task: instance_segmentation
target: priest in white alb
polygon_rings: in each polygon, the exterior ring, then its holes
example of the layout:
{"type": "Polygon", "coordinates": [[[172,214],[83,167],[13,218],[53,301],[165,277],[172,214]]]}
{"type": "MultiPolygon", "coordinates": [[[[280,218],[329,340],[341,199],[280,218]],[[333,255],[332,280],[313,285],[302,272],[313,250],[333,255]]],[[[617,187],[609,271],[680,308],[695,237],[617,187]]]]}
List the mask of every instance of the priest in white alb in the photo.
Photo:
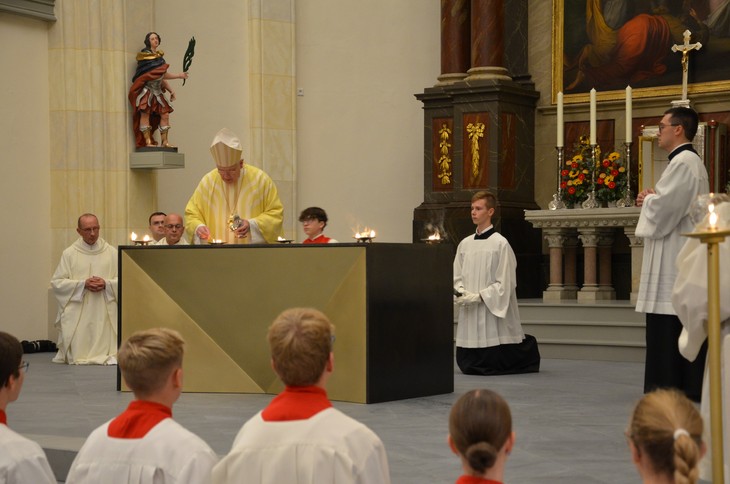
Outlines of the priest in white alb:
{"type": "Polygon", "coordinates": [[[217,133],[210,148],[217,167],[202,178],[185,209],[185,226],[190,240],[197,244],[214,240],[229,244],[274,243],[281,234],[283,218],[283,209],[275,184],[267,174],[258,168],[244,163],[241,142],[234,133],[225,128],[217,133]]]}
{"type": "Polygon", "coordinates": [[[458,246],[454,262],[453,278],[456,303],[459,307],[456,340],[456,361],[461,371],[466,374],[492,375],[534,372],[539,371],[540,357],[536,339],[522,331],[516,295],[516,258],[508,240],[495,230],[492,220],[497,204],[496,198],[491,192],[479,191],[472,197],[471,216],[476,228],[476,233],[463,239],[458,246]]]}
{"type": "MultiPolygon", "coordinates": [[[[672,303],[683,326],[679,339],[679,351],[688,361],[695,361],[707,337],[708,304],[707,245],[692,237],[686,243],[677,257],[677,276],[672,295],[672,303]]],[[[718,246],[720,265],[720,316],[721,324],[720,339],[721,343],[723,412],[723,429],[724,471],[725,483],[730,482],[730,403],[727,396],[730,391],[730,299],[726,297],[730,288],[730,237],[718,246]]],[[[706,456],[700,463],[700,477],[709,482],[714,482],[712,478],[710,419],[709,367],[705,366],[702,388],[701,411],[705,427],[703,439],[707,446],[706,456]]],[[[715,210],[720,221],[719,226],[730,227],[730,203],[726,202],[716,205],[715,210]]]]}
{"type": "Polygon", "coordinates": [[[116,364],[117,338],[117,250],[100,238],[100,227],[96,215],[87,213],[79,216],[77,231],[81,237],[63,252],[61,259],[52,277],[51,284],[59,307],[55,325],[59,332],[58,351],[52,362],[74,364],[116,364]]]}

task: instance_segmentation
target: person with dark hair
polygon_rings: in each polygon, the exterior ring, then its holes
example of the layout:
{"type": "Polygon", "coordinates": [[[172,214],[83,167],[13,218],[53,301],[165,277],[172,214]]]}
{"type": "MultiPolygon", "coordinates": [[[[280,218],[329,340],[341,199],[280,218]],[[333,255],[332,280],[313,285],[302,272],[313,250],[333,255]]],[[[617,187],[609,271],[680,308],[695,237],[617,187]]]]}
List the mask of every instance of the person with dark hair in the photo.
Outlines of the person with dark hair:
{"type": "Polygon", "coordinates": [[[500,395],[490,390],[476,389],[468,392],[460,397],[452,407],[449,418],[449,428],[448,443],[452,451],[460,457],[464,473],[455,484],[501,484],[504,480],[505,465],[515,443],[515,434],[512,429],[512,418],[508,404],[500,395]]]}
{"type": "Polygon", "coordinates": [[[157,242],[158,242],[165,237],[165,221],[166,213],[157,211],[152,213],[149,217],[148,221],[149,223],[149,229],[152,234],[152,238],[157,242]]]}
{"type": "Polygon", "coordinates": [[[657,388],[678,388],[694,401],[700,401],[706,354],[706,345],[694,362],[690,363],[679,353],[678,340],[682,329],[682,325],[672,304],[672,290],[677,276],[676,259],[686,239],[681,234],[691,232],[694,227],[689,215],[691,203],[701,194],[709,192],[708,174],[704,164],[692,145],[698,126],[698,115],[692,108],[674,107],[667,110],[659,124],[658,145],[669,154],[669,163],[653,189],[646,189],[639,193],[636,201],[641,210],[635,234],[644,239],[643,259],[636,311],[646,313],[646,356],[644,386],[645,393],[657,388]]]}
{"type": "Polygon", "coordinates": [[[182,392],[184,341],[178,332],[167,328],[155,328],[136,332],[123,342],[119,351],[119,368],[124,382],[132,390],[135,398],[122,413],[92,432],[74,459],[65,482],[69,484],[121,484],[178,483],[202,484],[210,482],[211,469],[218,460],[217,456],[205,442],[172,419],[172,408],[182,392]]]}
{"type": "Polygon", "coordinates": [[[161,141],[161,146],[173,148],[168,141],[168,132],[170,128],[169,115],[173,110],[171,101],[175,101],[176,96],[167,80],[174,79],[187,79],[189,75],[185,72],[174,74],[168,72],[169,66],[165,61],[163,51],[157,49],[161,43],[161,37],[155,32],[150,32],[144,37],[145,48],[137,54],[137,68],[133,78],[128,97],[133,109],[133,128],[137,147],[153,146],[157,144],[152,135],[159,125],[161,141]],[[166,91],[170,93],[169,100],[165,95],[166,91]]]}
{"type": "Polygon", "coordinates": [[[100,237],[100,225],[98,219],[94,214],[87,213],[80,216],[77,221],[80,238],[64,251],[51,280],[51,285],[58,304],[58,312],[55,325],[59,332],[58,352],[53,359],[54,363],[116,365],[117,335],[117,296],[118,292],[117,259],[117,250],[100,237]]]}
{"type": "Polygon", "coordinates": [[[251,483],[268,484],[294,483],[301,484],[390,484],[388,461],[382,441],[372,430],[333,407],[327,396],[326,385],[334,369],[333,345],[334,341],[334,326],[322,312],[309,308],[294,308],[282,312],[269,327],[268,334],[272,366],[277,376],[285,385],[284,391],[274,398],[266,408],[247,421],[236,436],[230,452],[213,468],[213,484],[251,483]]]}
{"type": "Polygon", "coordinates": [[[307,238],[301,243],[306,244],[318,244],[337,243],[337,240],[328,237],[324,235],[323,231],[327,224],[328,218],[326,213],[321,207],[309,207],[301,212],[299,220],[302,224],[303,230],[307,238]]]}
{"type": "Polygon", "coordinates": [[[459,243],[454,261],[453,280],[455,303],[459,306],[456,339],[456,361],[461,371],[466,374],[490,375],[539,372],[540,357],[536,339],[530,335],[525,335],[522,329],[516,295],[516,257],[508,241],[494,229],[492,221],[497,204],[496,198],[491,192],[481,191],[472,196],[471,211],[472,222],[476,225],[476,234],[466,237],[459,243]]]}
{"type": "Polygon", "coordinates": [[[11,484],[55,484],[56,480],[45,455],[40,445],[16,433],[8,427],[6,410],[9,403],[16,401],[20,394],[28,367],[28,363],[22,361],[23,350],[20,342],[13,336],[0,330],[0,482],[11,484]]]}
{"type": "Polygon", "coordinates": [[[699,472],[698,465],[706,450],[702,440],[703,424],[702,418],[693,403],[680,392],[674,389],[660,389],[648,393],[638,402],[632,414],[626,434],[631,449],[632,459],[644,483],[652,483],[659,482],[696,484],[698,480],[699,472]]]}

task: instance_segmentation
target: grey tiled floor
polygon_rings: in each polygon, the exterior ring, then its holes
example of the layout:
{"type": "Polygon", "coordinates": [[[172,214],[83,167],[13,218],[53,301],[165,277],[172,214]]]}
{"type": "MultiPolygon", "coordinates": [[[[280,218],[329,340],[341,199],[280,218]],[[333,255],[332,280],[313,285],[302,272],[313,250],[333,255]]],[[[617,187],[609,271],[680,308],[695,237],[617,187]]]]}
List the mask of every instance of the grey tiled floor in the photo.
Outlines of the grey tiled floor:
{"type": "MultiPolygon", "coordinates": [[[[371,427],[384,441],[389,457],[392,479],[395,484],[454,482],[460,471],[459,460],[451,454],[446,442],[448,412],[451,405],[460,394],[473,388],[490,388],[502,394],[510,403],[517,437],[516,447],[507,465],[505,481],[509,483],[634,483],[641,482],[631,462],[623,434],[631,408],[642,392],[643,364],[549,359],[543,360],[541,372],[536,374],[490,377],[465,376],[455,369],[455,393],[451,394],[369,405],[334,402],[336,407],[371,427]]],[[[31,364],[20,399],[8,409],[9,425],[20,433],[47,436],[61,436],[68,446],[79,445],[90,431],[125,408],[132,395],[115,391],[116,371],[114,367],[77,367],[51,364],[51,354],[25,355],[31,364]]],[[[217,453],[225,455],[242,423],[265,405],[272,397],[268,395],[213,394],[184,394],[174,408],[174,415],[177,420],[208,442],[217,453]]]]}

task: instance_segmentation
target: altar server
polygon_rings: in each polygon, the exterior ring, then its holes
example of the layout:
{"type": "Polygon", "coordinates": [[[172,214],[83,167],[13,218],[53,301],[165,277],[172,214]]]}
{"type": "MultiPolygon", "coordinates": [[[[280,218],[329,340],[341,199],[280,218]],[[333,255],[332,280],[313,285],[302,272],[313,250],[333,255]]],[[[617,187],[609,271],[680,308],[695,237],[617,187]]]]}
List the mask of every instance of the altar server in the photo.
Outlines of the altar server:
{"type": "Polygon", "coordinates": [[[309,207],[301,212],[299,220],[302,224],[303,230],[307,238],[301,243],[306,244],[320,244],[337,243],[338,241],[332,238],[325,236],[323,232],[327,224],[328,218],[326,213],[321,207],[309,207]]]}
{"type": "Polygon", "coordinates": [[[21,391],[29,363],[22,362],[23,350],[21,344],[14,336],[0,331],[0,482],[4,484],[55,484],[56,480],[45,455],[40,445],[16,433],[8,427],[6,411],[8,404],[17,400],[21,391]]]}
{"type": "Polygon", "coordinates": [[[119,367],[124,381],[134,393],[135,398],[123,413],[92,432],[76,456],[66,480],[66,484],[188,484],[209,483],[213,465],[217,462],[217,456],[205,442],[172,419],[172,407],[182,392],[183,371],[182,366],[184,341],[176,331],[164,327],[134,333],[122,345],[119,351],[119,367]]]}
{"type": "Polygon", "coordinates": [[[645,238],[640,283],[635,311],[646,313],[646,356],[644,386],[645,393],[656,388],[671,387],[681,389],[691,400],[700,401],[702,379],[706,350],[702,350],[695,362],[689,363],[679,352],[677,343],[682,327],[670,300],[677,273],[675,261],[686,239],[680,234],[692,231],[693,225],[689,215],[690,205],[698,195],[709,191],[708,174],[702,161],[691,144],[698,127],[698,114],[690,108],[674,107],[666,111],[659,124],[658,145],[668,152],[670,161],[654,188],[643,190],[637,197],[637,205],[641,207],[640,217],[635,232],[636,236],[645,238]]]}
{"type": "Polygon", "coordinates": [[[55,324],[59,332],[58,351],[52,362],[74,364],[116,364],[117,336],[117,250],[100,237],[100,226],[97,216],[88,213],[80,216],[77,223],[77,232],[81,237],[63,252],[61,259],[52,277],[51,285],[59,307],[55,324]]]}
{"type": "MultiPolygon", "coordinates": [[[[707,336],[706,327],[708,316],[707,246],[694,237],[687,240],[677,259],[678,272],[672,296],[672,303],[683,326],[679,341],[679,352],[691,362],[696,359],[707,336]]],[[[724,465],[725,483],[730,483],[730,402],[727,401],[730,390],[730,299],[726,296],[730,287],[730,239],[726,238],[719,246],[718,250],[720,262],[720,311],[721,329],[720,333],[722,369],[721,376],[723,402],[722,406],[724,465]]],[[[701,411],[705,426],[704,439],[708,448],[707,456],[711,456],[709,372],[706,364],[702,388],[701,411]]],[[[720,203],[715,208],[720,220],[720,226],[730,227],[730,203],[720,203]]],[[[712,474],[711,458],[707,457],[700,462],[700,478],[713,483],[712,474]]]]}
{"type": "Polygon", "coordinates": [[[185,211],[185,224],[189,239],[197,244],[213,239],[228,243],[274,243],[281,234],[283,217],[283,209],[276,186],[269,176],[260,169],[244,163],[241,144],[237,136],[225,127],[217,133],[211,145],[210,150],[217,167],[202,178],[189,201],[185,211]]]}
{"type": "Polygon", "coordinates": [[[234,441],[231,451],[213,470],[213,484],[249,483],[270,484],[292,483],[301,484],[389,484],[390,480],[388,463],[383,443],[369,428],[335,409],[327,398],[326,384],[334,369],[332,347],[334,340],[334,327],[323,313],[313,309],[295,307],[280,314],[269,328],[268,337],[274,371],[286,386],[284,391],[272,400],[268,406],[244,424],[234,441]]]}
{"type": "Polygon", "coordinates": [[[459,307],[456,341],[456,361],[462,373],[488,375],[535,372],[539,371],[540,359],[537,342],[533,336],[524,334],[521,325],[516,296],[516,257],[507,240],[493,228],[492,221],[497,203],[496,198],[491,192],[481,191],[472,196],[471,217],[476,227],[476,234],[464,238],[458,245],[453,269],[455,302],[459,307]]]}

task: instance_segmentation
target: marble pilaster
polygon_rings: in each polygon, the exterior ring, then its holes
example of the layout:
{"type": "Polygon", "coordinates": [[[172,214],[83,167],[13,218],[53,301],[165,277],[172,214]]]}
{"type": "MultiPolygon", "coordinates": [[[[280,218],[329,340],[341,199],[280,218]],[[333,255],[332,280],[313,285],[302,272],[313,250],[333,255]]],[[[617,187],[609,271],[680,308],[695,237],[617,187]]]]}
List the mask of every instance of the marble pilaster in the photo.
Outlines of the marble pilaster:
{"type": "Polygon", "coordinates": [[[504,27],[505,23],[504,12],[504,0],[472,0],[471,5],[471,67],[468,72],[467,80],[488,79],[496,79],[511,80],[507,69],[504,65],[504,27]]]}
{"type": "Polygon", "coordinates": [[[446,85],[464,79],[470,66],[470,0],[441,0],[441,74],[438,79],[437,85],[446,85]]]}

